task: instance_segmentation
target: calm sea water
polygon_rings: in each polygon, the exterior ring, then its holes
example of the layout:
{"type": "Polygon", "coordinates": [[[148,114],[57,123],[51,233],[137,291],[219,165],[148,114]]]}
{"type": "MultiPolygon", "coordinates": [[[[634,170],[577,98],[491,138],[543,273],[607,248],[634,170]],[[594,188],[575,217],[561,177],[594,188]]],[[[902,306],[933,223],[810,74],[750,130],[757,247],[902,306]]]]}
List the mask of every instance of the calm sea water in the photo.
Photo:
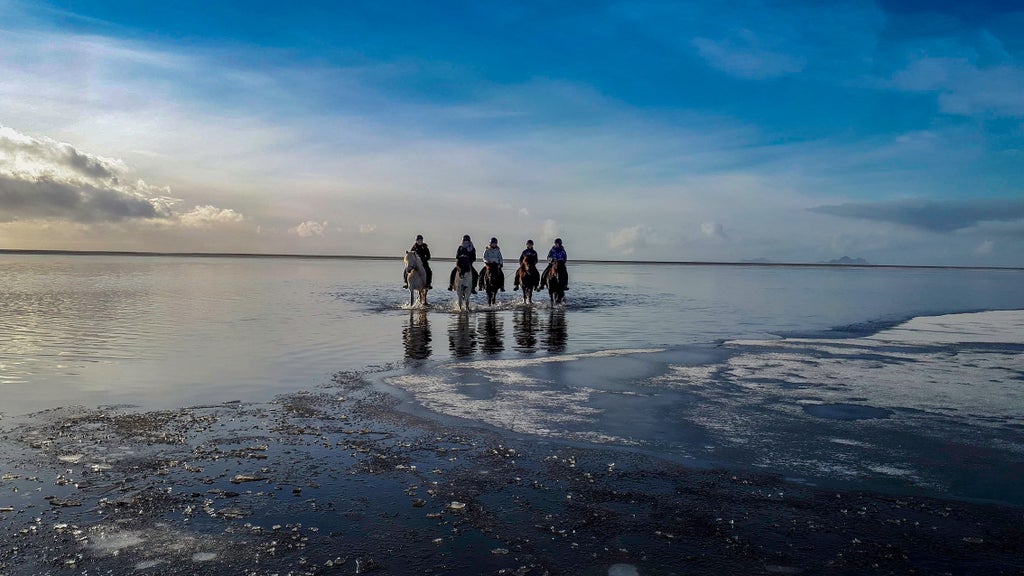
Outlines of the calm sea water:
{"type": "MultiPolygon", "coordinates": [[[[515,433],[624,446],[697,462],[762,467],[813,483],[829,479],[1023,503],[1024,459],[1021,342],[964,350],[962,345],[872,348],[862,337],[909,318],[971,311],[1024,309],[1024,271],[808,267],[574,264],[567,306],[550,308],[543,292],[533,307],[520,306],[510,284],[494,310],[480,304],[468,315],[453,311],[451,292],[434,290],[429,310],[407,307],[408,293],[400,288],[400,261],[344,259],[2,255],[0,263],[0,413],[12,415],[72,404],[167,408],[233,400],[262,401],[280,393],[312,389],[329,382],[334,372],[387,368],[379,382],[410,399],[410,407],[515,433]],[[970,455],[975,463],[950,473],[942,454],[954,447],[970,455]],[[970,467],[995,466],[996,479],[980,480],[970,467]],[[722,345],[736,339],[755,343],[722,345]]],[[[443,278],[450,263],[437,262],[434,271],[443,278]]]]}

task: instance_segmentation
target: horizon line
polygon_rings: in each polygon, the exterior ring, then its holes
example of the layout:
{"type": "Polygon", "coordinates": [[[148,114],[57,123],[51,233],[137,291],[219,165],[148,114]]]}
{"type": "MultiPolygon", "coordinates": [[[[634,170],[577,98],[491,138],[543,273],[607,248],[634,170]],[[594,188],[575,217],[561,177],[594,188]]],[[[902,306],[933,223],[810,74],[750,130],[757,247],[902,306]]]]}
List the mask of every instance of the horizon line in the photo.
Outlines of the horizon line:
{"type": "MultiPolygon", "coordinates": [[[[179,257],[240,258],[286,258],[309,259],[401,260],[402,256],[387,256],[335,254],[248,253],[216,252],[180,252],[85,250],[9,249],[0,248],[0,254],[92,256],[134,256],[179,257]]],[[[634,265],[727,266],[803,267],[878,268],[925,269],[999,270],[1014,271],[1024,270],[1024,267],[1006,266],[979,266],[845,263],[819,262],[815,263],[758,261],[684,261],[576,259],[573,263],[598,264],[634,265]]],[[[455,261],[454,258],[442,257],[435,260],[455,261]]]]}

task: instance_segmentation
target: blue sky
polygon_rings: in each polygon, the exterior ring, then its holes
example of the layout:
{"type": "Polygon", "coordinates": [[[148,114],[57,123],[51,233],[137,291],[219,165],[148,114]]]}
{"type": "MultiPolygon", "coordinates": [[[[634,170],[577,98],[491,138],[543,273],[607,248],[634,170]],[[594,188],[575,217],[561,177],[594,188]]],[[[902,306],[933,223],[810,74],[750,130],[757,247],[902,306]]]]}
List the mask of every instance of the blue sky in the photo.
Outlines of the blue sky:
{"type": "Polygon", "coordinates": [[[546,247],[555,236],[564,237],[571,258],[815,262],[850,256],[881,264],[1024,266],[1024,27],[1024,9],[1005,2],[639,2],[589,3],[387,2],[370,3],[266,2],[0,2],[0,247],[20,248],[398,255],[421,232],[439,256],[452,252],[464,232],[479,242],[497,235],[506,253],[514,256],[528,237],[546,247]]]}

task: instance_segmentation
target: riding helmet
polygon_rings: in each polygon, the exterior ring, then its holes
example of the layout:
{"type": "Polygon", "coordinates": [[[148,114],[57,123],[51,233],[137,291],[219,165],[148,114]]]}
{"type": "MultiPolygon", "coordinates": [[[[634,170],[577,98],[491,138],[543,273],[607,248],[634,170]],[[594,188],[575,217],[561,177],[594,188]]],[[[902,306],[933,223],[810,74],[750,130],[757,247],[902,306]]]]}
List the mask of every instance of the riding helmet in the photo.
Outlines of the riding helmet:
{"type": "Polygon", "coordinates": [[[471,241],[471,239],[469,235],[468,234],[463,236],[463,241],[471,241]]]}
{"type": "Polygon", "coordinates": [[[490,240],[491,243],[496,244],[497,244],[498,240],[494,237],[493,236],[490,240]]]}
{"type": "Polygon", "coordinates": [[[554,240],[555,244],[562,244],[562,240],[561,238],[557,238],[554,240]]]}

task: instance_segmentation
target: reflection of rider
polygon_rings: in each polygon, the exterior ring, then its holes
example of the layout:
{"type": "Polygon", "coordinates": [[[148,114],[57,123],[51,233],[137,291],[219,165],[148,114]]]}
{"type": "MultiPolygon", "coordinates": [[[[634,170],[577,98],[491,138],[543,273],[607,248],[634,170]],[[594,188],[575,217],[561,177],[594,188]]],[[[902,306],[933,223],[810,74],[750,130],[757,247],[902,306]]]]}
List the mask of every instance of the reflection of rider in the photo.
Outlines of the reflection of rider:
{"type": "MultiPolygon", "coordinates": [[[[497,266],[497,279],[499,287],[499,291],[504,291],[504,275],[502,271],[503,261],[502,255],[497,243],[497,239],[492,237],[488,246],[484,251],[483,260],[486,266],[492,264],[497,266]]],[[[484,290],[483,281],[483,275],[481,275],[479,288],[484,290]]]]}
{"type": "MultiPolygon", "coordinates": [[[[418,234],[415,241],[410,250],[418,255],[425,270],[426,276],[426,287],[432,290],[432,271],[429,265],[430,256],[430,252],[427,244],[423,242],[423,236],[418,234]]],[[[403,287],[408,289],[408,281],[406,276],[403,272],[403,287]]]]}
{"type": "Polygon", "coordinates": [[[456,266],[450,274],[449,291],[454,290],[455,276],[457,271],[461,270],[462,272],[471,271],[473,280],[472,287],[472,293],[477,293],[476,287],[478,280],[478,274],[472,264],[476,259],[476,250],[472,243],[469,235],[464,235],[462,243],[457,249],[456,256],[456,266]]]}
{"type": "Polygon", "coordinates": [[[552,247],[547,255],[548,265],[542,275],[541,280],[540,289],[546,288],[549,274],[551,273],[555,262],[559,261],[563,263],[563,270],[565,270],[565,280],[566,284],[563,289],[568,290],[568,276],[567,269],[564,265],[567,260],[567,254],[563,246],[561,238],[556,238],[552,247]]]}
{"type": "MultiPolygon", "coordinates": [[[[532,239],[527,241],[525,251],[524,249],[519,258],[520,265],[525,261],[530,269],[535,269],[538,261],[538,255],[533,247],[534,243],[532,239]]],[[[517,272],[514,279],[514,290],[518,290],[520,284],[519,275],[517,272]]]]}

